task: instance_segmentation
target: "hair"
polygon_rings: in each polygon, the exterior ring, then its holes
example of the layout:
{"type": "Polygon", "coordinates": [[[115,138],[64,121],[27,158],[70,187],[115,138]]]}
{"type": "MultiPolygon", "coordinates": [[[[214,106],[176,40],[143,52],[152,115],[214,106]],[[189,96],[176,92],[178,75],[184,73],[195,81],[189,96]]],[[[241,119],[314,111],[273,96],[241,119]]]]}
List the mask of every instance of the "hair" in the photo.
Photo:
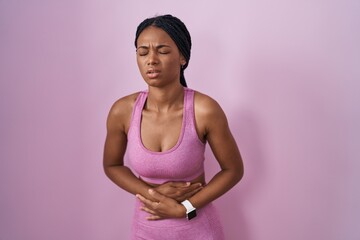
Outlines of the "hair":
{"type": "Polygon", "coordinates": [[[192,44],[191,41],[191,37],[184,23],[179,19],[169,14],[165,15],[162,15],[151,18],[148,18],[141,22],[137,28],[135,40],[135,46],[137,49],[137,41],[139,36],[143,30],[150,26],[154,26],[160,28],[166,32],[171,38],[174,41],[183,57],[186,59],[186,63],[180,67],[180,82],[184,87],[188,87],[187,86],[184,75],[184,71],[187,67],[190,59],[191,49],[192,44]]]}

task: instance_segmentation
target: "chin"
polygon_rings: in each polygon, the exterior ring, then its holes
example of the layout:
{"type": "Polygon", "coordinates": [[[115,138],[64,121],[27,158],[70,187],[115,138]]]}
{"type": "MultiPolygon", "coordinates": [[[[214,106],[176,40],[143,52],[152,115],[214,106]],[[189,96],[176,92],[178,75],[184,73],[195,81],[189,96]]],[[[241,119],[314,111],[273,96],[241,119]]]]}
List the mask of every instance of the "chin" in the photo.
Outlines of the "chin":
{"type": "Polygon", "coordinates": [[[161,81],[158,79],[145,79],[145,81],[148,86],[155,87],[159,87],[163,85],[161,81]]]}

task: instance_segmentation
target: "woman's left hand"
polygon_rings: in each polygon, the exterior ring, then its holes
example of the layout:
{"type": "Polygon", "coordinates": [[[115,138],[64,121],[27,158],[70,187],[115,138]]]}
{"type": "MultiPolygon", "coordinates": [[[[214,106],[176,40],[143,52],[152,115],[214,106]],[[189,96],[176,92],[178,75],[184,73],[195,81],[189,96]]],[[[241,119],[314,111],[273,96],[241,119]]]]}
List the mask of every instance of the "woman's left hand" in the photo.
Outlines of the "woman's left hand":
{"type": "Polygon", "coordinates": [[[182,218],[186,216],[186,210],[184,206],[180,204],[175,200],[167,197],[159,193],[153,189],[149,189],[149,193],[153,198],[157,200],[157,202],[152,201],[146,198],[139,194],[135,196],[144,204],[141,208],[141,210],[148,212],[150,214],[147,218],[147,220],[156,220],[168,218],[182,218]]]}

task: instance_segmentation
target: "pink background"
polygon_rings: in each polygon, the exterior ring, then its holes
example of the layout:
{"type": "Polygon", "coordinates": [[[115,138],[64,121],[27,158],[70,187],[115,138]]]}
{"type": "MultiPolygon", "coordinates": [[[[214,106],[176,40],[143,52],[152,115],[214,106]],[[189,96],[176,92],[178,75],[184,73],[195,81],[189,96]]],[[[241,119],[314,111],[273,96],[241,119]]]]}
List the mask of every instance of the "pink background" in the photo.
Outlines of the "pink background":
{"type": "MultiPolygon", "coordinates": [[[[134,197],[118,188],[105,177],[102,168],[102,155],[105,132],[105,121],[109,108],[118,97],[146,88],[137,70],[133,43],[136,26],[145,18],[158,14],[171,13],[183,20],[192,34],[193,49],[189,67],[185,73],[189,86],[213,97],[221,104],[226,113],[244,159],[245,178],[230,192],[215,202],[221,212],[227,239],[258,240],[360,240],[360,153],[360,106],[360,60],[360,4],[357,0],[253,1],[114,1],[107,0],[23,1],[2,0],[0,4],[0,195],[0,240],[128,239],[134,197]]],[[[207,165],[208,179],[219,169],[208,151],[207,165]]]]}

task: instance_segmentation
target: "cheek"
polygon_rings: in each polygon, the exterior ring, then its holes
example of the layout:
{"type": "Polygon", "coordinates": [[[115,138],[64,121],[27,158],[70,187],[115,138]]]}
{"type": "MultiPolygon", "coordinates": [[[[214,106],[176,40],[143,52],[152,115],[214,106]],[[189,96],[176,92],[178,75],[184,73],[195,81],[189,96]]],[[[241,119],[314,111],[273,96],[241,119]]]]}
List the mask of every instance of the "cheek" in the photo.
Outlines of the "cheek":
{"type": "Polygon", "coordinates": [[[167,61],[167,63],[168,67],[174,70],[180,69],[180,64],[179,59],[173,58],[174,59],[169,59],[169,61],[167,61]]]}
{"type": "Polygon", "coordinates": [[[146,70],[144,68],[143,64],[140,63],[142,62],[137,61],[138,69],[140,74],[144,79],[146,76],[145,72],[146,70]]]}
{"type": "Polygon", "coordinates": [[[141,64],[141,59],[140,61],[139,57],[136,58],[137,64],[140,68],[141,64]]]}
{"type": "Polygon", "coordinates": [[[143,70],[144,69],[144,65],[142,61],[140,60],[142,59],[137,58],[137,65],[139,69],[139,70],[143,70]]]}

